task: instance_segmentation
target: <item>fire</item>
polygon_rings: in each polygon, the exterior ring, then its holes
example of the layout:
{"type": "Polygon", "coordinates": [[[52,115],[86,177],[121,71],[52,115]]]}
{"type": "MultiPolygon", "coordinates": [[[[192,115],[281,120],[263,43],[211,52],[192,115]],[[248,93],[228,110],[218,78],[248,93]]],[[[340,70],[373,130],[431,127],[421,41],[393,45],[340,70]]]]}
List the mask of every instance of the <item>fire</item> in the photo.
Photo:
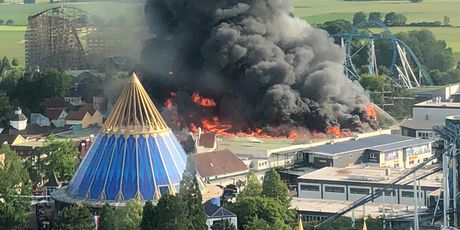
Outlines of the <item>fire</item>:
{"type": "Polygon", "coordinates": [[[192,99],[194,103],[203,107],[214,107],[216,106],[216,102],[212,99],[201,97],[198,92],[196,92],[192,94],[192,99]]]}
{"type": "Polygon", "coordinates": [[[173,105],[174,101],[173,103],[173,98],[168,98],[164,103],[164,104],[167,109],[171,109],[173,105]]]}
{"type": "Polygon", "coordinates": [[[231,129],[232,126],[230,125],[221,124],[218,117],[214,117],[210,119],[205,119],[201,121],[202,127],[205,132],[213,132],[219,134],[223,134],[230,129],[231,129]]]}
{"type": "Polygon", "coordinates": [[[337,137],[341,136],[341,131],[339,127],[337,126],[332,126],[328,128],[326,132],[328,134],[333,135],[337,137]]]}
{"type": "Polygon", "coordinates": [[[372,120],[377,120],[377,113],[373,104],[372,103],[367,105],[366,104],[365,110],[366,112],[372,120]]]}

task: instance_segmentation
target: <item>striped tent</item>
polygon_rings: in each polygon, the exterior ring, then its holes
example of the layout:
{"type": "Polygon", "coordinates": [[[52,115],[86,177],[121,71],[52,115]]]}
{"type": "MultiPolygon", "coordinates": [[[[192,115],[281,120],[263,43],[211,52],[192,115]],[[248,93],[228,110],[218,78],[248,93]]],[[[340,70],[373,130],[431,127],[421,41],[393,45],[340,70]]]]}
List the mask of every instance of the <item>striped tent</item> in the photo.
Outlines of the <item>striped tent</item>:
{"type": "Polygon", "coordinates": [[[135,74],[133,73],[128,84],[123,90],[105,123],[100,133],[96,136],[95,140],[66,189],[66,196],[78,200],[89,200],[107,202],[124,202],[131,199],[141,200],[158,200],[163,193],[177,193],[181,178],[186,166],[187,156],[175,136],[165,122],[151,100],[135,74]]]}

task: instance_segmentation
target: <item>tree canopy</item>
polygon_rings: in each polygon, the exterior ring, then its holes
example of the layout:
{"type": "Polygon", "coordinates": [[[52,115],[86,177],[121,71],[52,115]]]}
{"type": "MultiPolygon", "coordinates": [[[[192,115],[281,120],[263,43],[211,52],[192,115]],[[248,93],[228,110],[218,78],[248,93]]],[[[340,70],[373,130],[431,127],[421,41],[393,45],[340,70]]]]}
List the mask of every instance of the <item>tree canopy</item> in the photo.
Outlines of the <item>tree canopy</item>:
{"type": "Polygon", "coordinates": [[[353,20],[353,26],[356,26],[364,22],[366,22],[367,17],[366,13],[362,12],[358,12],[356,13],[355,13],[352,22],[353,20]]]}
{"type": "Polygon", "coordinates": [[[263,196],[269,197],[274,199],[284,206],[289,207],[291,199],[289,195],[289,191],[285,183],[281,179],[280,175],[274,170],[272,169],[273,170],[268,171],[264,179],[262,193],[263,196]]]}
{"type": "Polygon", "coordinates": [[[40,150],[40,155],[45,157],[39,161],[41,165],[40,167],[45,175],[49,178],[55,174],[60,181],[70,181],[76,170],[78,163],[78,150],[74,146],[72,140],[64,141],[60,141],[56,140],[53,136],[49,136],[46,140],[44,146],[40,150]]]}
{"type": "Polygon", "coordinates": [[[59,212],[57,216],[54,224],[54,228],[62,230],[93,230],[94,228],[93,216],[90,210],[84,206],[80,204],[76,205],[66,206],[62,211],[59,212]]]}
{"type": "Polygon", "coordinates": [[[0,149],[0,154],[5,154],[5,159],[2,165],[1,161],[0,164],[0,229],[15,229],[20,227],[26,222],[27,214],[30,204],[30,199],[25,196],[29,196],[31,190],[28,173],[23,166],[20,158],[6,145],[2,146],[0,149]]]}
{"type": "MultiPolygon", "coordinates": [[[[131,200],[126,203],[126,206],[116,207],[111,206],[107,204],[104,207],[101,212],[100,217],[99,229],[104,230],[132,230],[141,229],[141,220],[143,220],[143,209],[142,205],[138,202],[134,200],[131,200]]],[[[151,229],[150,227],[146,229],[151,229]]]]}
{"type": "Polygon", "coordinates": [[[246,180],[245,185],[243,190],[240,194],[239,196],[257,196],[261,195],[262,191],[262,186],[259,181],[257,177],[254,173],[251,173],[246,176],[246,180]]]}

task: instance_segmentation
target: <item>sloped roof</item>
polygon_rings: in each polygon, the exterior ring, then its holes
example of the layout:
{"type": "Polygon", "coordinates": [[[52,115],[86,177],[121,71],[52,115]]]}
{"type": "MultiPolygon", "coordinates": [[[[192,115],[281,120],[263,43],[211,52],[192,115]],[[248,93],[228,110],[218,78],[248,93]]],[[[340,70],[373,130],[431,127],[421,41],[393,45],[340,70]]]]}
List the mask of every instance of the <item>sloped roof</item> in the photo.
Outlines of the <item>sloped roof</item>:
{"type": "Polygon", "coordinates": [[[225,148],[225,150],[203,153],[192,155],[193,159],[195,162],[196,168],[199,173],[201,177],[208,177],[228,174],[245,171],[248,169],[244,162],[229,150],[225,148]]]}
{"type": "Polygon", "coordinates": [[[50,120],[54,120],[58,119],[60,115],[61,115],[64,110],[63,108],[57,108],[55,109],[51,108],[47,108],[46,110],[45,108],[44,116],[50,119],[50,120]]]}
{"type": "Polygon", "coordinates": [[[201,134],[199,141],[199,146],[202,146],[206,148],[213,148],[216,140],[216,134],[214,133],[204,133],[206,134],[201,134]]]}
{"type": "Polygon", "coordinates": [[[46,108],[65,108],[71,105],[62,98],[49,98],[44,101],[43,106],[46,108]]]}
{"type": "Polygon", "coordinates": [[[10,145],[18,138],[19,134],[0,134],[0,146],[4,144],[5,142],[9,144],[7,145],[10,145]]]}
{"type": "Polygon", "coordinates": [[[93,116],[96,111],[91,105],[82,105],[77,111],[73,111],[69,112],[69,113],[66,119],[69,120],[82,120],[86,114],[87,113],[92,116],[93,116]]]}
{"type": "Polygon", "coordinates": [[[210,201],[207,201],[204,205],[204,209],[206,214],[208,218],[221,218],[232,217],[236,217],[236,214],[233,213],[226,209],[222,207],[217,206],[210,201]]]}
{"type": "Polygon", "coordinates": [[[26,121],[27,119],[27,117],[21,113],[22,114],[15,114],[11,116],[10,120],[13,121],[26,121]]]}

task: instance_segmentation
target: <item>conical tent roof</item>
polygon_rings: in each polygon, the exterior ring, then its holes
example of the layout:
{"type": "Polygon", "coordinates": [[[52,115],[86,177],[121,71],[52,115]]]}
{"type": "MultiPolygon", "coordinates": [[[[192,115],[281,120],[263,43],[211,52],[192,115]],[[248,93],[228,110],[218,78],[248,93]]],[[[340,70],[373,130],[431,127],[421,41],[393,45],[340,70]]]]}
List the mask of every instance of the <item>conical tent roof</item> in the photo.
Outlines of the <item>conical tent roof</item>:
{"type": "Polygon", "coordinates": [[[128,84],[123,90],[105,123],[68,186],[66,192],[67,196],[76,199],[103,201],[123,202],[131,199],[144,200],[158,200],[162,193],[175,193],[178,189],[182,174],[186,167],[187,155],[170,129],[164,121],[135,74],[133,73],[128,84]]]}

